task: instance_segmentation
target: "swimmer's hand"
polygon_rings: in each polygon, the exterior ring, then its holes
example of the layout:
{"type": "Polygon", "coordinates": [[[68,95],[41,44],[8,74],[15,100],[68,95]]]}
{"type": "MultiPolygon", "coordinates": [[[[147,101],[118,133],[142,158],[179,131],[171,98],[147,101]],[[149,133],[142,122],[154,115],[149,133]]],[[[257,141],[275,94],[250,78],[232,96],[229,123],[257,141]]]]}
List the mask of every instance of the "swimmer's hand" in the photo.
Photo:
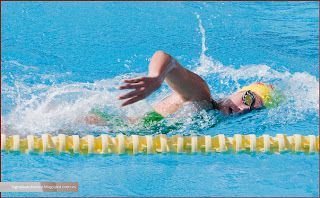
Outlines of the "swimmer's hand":
{"type": "Polygon", "coordinates": [[[122,81],[126,84],[118,87],[119,90],[128,89],[134,89],[134,90],[118,97],[118,101],[119,100],[129,99],[121,104],[121,106],[124,106],[132,104],[136,102],[144,99],[160,88],[163,81],[163,78],[156,76],[157,77],[151,76],[144,76],[140,77],[131,79],[126,79],[122,81]]]}

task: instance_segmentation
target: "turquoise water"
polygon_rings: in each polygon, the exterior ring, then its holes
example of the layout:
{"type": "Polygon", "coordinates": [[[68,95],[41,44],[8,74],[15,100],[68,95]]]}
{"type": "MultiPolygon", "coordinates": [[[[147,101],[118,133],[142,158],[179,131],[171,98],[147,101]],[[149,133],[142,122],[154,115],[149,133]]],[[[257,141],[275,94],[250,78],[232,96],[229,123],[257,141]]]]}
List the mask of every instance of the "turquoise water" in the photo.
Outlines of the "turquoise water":
{"type": "MultiPolygon", "coordinates": [[[[61,133],[85,135],[90,134],[99,135],[105,133],[114,136],[118,133],[146,135],[165,133],[169,136],[177,134],[192,135],[211,135],[224,134],[228,136],[253,133],[257,135],[268,134],[274,137],[276,133],[311,135],[319,135],[319,2],[1,2],[1,125],[2,133],[23,135],[48,133],[53,134],[61,133]],[[80,118],[93,108],[117,115],[131,117],[140,116],[151,110],[153,105],[170,95],[171,91],[165,84],[147,99],[125,108],[121,108],[116,98],[124,92],[115,89],[123,79],[147,74],[147,68],[151,57],[156,50],[162,50],[171,54],[184,66],[200,75],[208,82],[213,98],[218,99],[224,98],[241,87],[259,81],[274,84],[287,98],[278,108],[259,110],[243,116],[225,117],[214,111],[194,113],[192,104],[163,120],[159,125],[146,128],[133,124],[123,127],[112,125],[105,126],[85,125],[80,118]]],[[[236,196],[283,196],[292,197],[319,196],[319,155],[226,155],[167,155],[90,157],[13,155],[1,153],[1,181],[62,181],[79,182],[79,192],[54,194],[48,193],[3,193],[2,196],[126,196],[236,196]]]]}

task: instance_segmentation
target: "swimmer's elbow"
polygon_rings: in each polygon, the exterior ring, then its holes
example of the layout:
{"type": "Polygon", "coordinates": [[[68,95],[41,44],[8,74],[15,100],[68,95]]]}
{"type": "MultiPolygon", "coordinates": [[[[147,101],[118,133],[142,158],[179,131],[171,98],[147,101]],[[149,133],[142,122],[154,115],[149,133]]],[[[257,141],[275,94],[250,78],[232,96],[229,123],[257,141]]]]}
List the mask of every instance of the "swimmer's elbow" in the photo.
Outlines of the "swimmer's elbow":
{"type": "Polygon", "coordinates": [[[154,53],[154,57],[157,57],[166,59],[170,59],[171,61],[172,57],[170,54],[169,54],[163,51],[159,50],[154,53]]]}
{"type": "Polygon", "coordinates": [[[168,72],[174,68],[176,68],[176,60],[169,54],[163,51],[159,50],[160,51],[156,51],[153,57],[154,58],[158,60],[160,60],[160,63],[161,61],[163,65],[166,65],[167,69],[168,72]]]}
{"type": "Polygon", "coordinates": [[[155,52],[155,55],[161,55],[168,54],[166,52],[159,50],[155,52]]]}

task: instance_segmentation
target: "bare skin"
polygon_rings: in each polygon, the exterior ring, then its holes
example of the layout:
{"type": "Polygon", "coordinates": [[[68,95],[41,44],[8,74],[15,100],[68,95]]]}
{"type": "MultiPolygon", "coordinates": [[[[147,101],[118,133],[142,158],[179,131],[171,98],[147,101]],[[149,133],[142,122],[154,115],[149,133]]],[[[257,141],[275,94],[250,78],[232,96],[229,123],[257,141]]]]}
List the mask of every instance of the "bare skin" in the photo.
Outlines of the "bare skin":
{"type": "MultiPolygon", "coordinates": [[[[165,117],[175,112],[183,106],[193,102],[197,103],[200,108],[208,110],[213,109],[219,110],[226,115],[234,115],[246,113],[253,109],[257,109],[263,106],[263,101],[259,95],[253,92],[251,92],[255,97],[255,101],[254,105],[250,107],[242,102],[245,92],[236,92],[227,98],[220,101],[213,101],[207,82],[198,75],[186,69],[176,60],[170,55],[161,51],[157,51],[153,56],[149,65],[149,71],[147,76],[143,76],[136,78],[123,80],[124,85],[118,87],[119,90],[123,90],[127,89],[132,90],[118,97],[118,100],[125,100],[120,106],[126,106],[144,99],[160,88],[163,82],[166,82],[174,92],[173,94],[156,105],[154,106],[154,110],[161,115],[165,117]]],[[[104,119],[97,115],[90,112],[84,119],[87,125],[105,125],[106,123],[104,119]]],[[[129,122],[135,122],[135,119],[129,118],[129,122]]]]}
{"type": "MultiPolygon", "coordinates": [[[[207,83],[198,75],[186,69],[176,60],[166,53],[158,50],[153,56],[149,66],[149,71],[148,76],[142,76],[137,78],[124,80],[124,85],[117,87],[121,90],[126,89],[134,89],[134,90],[118,97],[119,100],[126,100],[120,105],[123,106],[129,105],[144,99],[160,88],[164,80],[174,92],[173,94],[158,104],[154,106],[154,110],[161,115],[165,117],[177,111],[181,107],[191,102],[195,102],[201,105],[205,109],[217,109],[226,115],[247,113],[250,109],[250,107],[242,102],[245,92],[235,92],[229,97],[218,102],[214,101],[211,96],[207,83]]],[[[263,106],[263,102],[260,96],[256,93],[252,92],[256,99],[254,104],[251,109],[257,109],[263,106]]]]}

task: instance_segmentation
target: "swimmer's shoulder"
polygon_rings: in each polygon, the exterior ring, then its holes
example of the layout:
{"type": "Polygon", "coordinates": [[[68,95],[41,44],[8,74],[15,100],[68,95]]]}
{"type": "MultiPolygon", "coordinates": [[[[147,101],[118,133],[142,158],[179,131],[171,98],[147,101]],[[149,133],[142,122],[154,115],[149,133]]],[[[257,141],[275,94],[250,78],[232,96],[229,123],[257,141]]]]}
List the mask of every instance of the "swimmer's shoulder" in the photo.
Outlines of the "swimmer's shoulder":
{"type": "Polygon", "coordinates": [[[209,98],[198,100],[186,100],[176,93],[173,94],[156,105],[154,107],[154,111],[165,117],[177,111],[183,106],[191,104],[194,104],[197,108],[198,110],[202,110],[202,109],[206,110],[210,110],[213,109],[213,105],[211,101],[212,101],[211,96],[209,98]]]}

